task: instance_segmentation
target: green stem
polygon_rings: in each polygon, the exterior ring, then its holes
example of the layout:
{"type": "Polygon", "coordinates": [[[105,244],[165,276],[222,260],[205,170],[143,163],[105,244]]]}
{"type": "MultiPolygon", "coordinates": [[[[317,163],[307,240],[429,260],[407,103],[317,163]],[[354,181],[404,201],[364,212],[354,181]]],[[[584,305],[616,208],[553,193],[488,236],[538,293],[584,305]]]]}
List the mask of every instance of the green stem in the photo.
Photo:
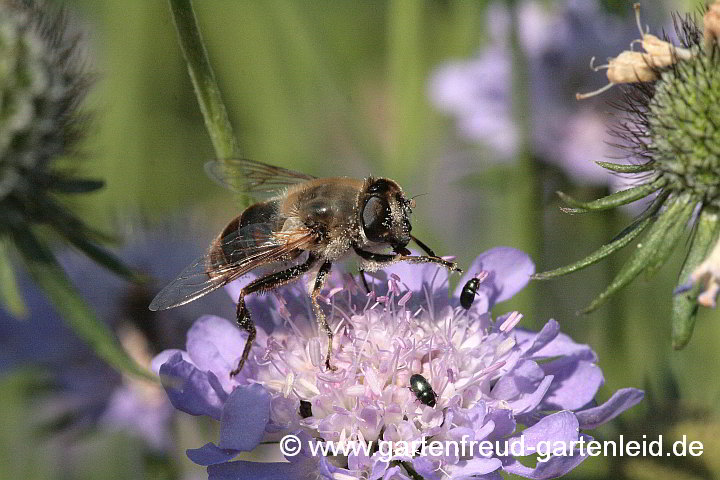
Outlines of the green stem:
{"type": "Polygon", "coordinates": [[[408,173],[421,154],[420,145],[425,121],[422,109],[425,88],[422,59],[424,54],[422,43],[424,33],[423,26],[423,11],[426,4],[413,0],[394,0],[388,3],[388,74],[391,91],[392,105],[392,141],[386,157],[385,173],[401,181],[406,180],[408,173]]]}
{"type": "MultiPolygon", "coordinates": [[[[532,111],[530,98],[529,71],[527,59],[519,38],[519,23],[516,0],[508,1],[511,14],[510,42],[512,55],[512,117],[518,129],[519,145],[517,157],[518,168],[513,176],[514,189],[505,201],[515,220],[513,236],[516,246],[527,253],[537,261],[540,257],[543,234],[542,229],[542,212],[540,207],[541,191],[541,180],[534,156],[531,142],[532,126],[532,111]]],[[[534,311],[538,285],[532,283],[523,295],[522,305],[518,306],[519,311],[534,311]]]]}
{"type": "Polygon", "coordinates": [[[4,238],[0,238],[0,305],[4,306],[15,317],[21,318],[27,316],[27,309],[18,288],[9,253],[9,242],[4,238]]]}
{"type": "Polygon", "coordinates": [[[237,157],[239,151],[238,143],[234,135],[219,89],[217,85],[197,23],[191,0],[169,0],[179,40],[195,91],[217,158],[222,159],[237,157]]]}

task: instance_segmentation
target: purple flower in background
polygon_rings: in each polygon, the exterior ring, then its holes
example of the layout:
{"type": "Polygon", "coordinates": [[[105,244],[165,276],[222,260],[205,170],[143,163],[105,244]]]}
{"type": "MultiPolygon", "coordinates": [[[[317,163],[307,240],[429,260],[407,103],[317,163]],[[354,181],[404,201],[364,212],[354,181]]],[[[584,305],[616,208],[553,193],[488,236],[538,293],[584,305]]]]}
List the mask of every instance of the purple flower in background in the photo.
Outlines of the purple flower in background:
{"type": "MultiPolygon", "coordinates": [[[[170,431],[173,410],[163,390],[154,384],[123,376],[106,364],[72,331],[39,289],[26,276],[18,276],[19,285],[29,309],[28,318],[18,319],[0,307],[0,375],[28,365],[39,366],[50,375],[53,390],[39,402],[42,417],[54,425],[60,418],[72,431],[98,427],[107,431],[121,431],[143,440],[148,447],[160,453],[172,447],[170,431]]],[[[133,265],[151,280],[145,285],[132,284],[102,268],[84,256],[72,251],[59,252],[58,259],[78,289],[104,320],[112,326],[124,348],[139,364],[149,367],[154,354],[166,348],[181,345],[187,330],[200,312],[229,313],[233,311],[232,303],[221,295],[219,299],[208,298],[180,310],[152,313],[146,308],[158,287],[173,277],[186,261],[185,255],[176,252],[203,251],[200,246],[179,234],[179,230],[173,226],[152,231],[137,230],[119,255],[128,265],[133,265]]],[[[183,221],[184,229],[190,221],[183,221]]]]}
{"type": "Polygon", "coordinates": [[[448,295],[448,273],[433,266],[397,264],[375,274],[369,295],[348,275],[335,273],[323,294],[331,325],[335,325],[334,362],[339,369],[333,373],[322,370],[325,336],[315,327],[306,291],[301,285],[290,285],[267,297],[249,296],[249,309],[274,329],[270,335],[261,328],[246,367],[235,379],[228,376],[243,349],[246,334],[226,319],[210,315],[199,318],[188,333],[186,350],[167,350],[156,357],[152,367],[160,373],[173,406],[187,413],[210,416],[220,422],[219,441],[187,452],[192,461],[208,467],[210,479],[392,478],[397,479],[485,478],[500,479],[500,471],[530,478],[554,478],[569,472],[585,458],[579,455],[550,457],[532,467],[525,466],[507,449],[496,448],[482,454],[447,450],[438,456],[396,447],[414,442],[506,441],[510,446],[523,440],[526,452],[544,442],[570,442],[589,437],[581,432],[607,422],[642,399],[644,393],[635,389],[621,389],[599,407],[593,400],[604,380],[593,351],[559,332],[559,324],[552,319],[537,333],[514,328],[522,317],[517,311],[492,319],[489,309],[523,289],[535,267],[526,254],[504,246],[484,253],[476,259],[452,296],[448,295]],[[300,454],[268,463],[232,459],[257,447],[260,442],[277,442],[288,433],[296,435],[300,454]],[[412,374],[423,374],[437,396],[434,408],[421,402],[409,388],[412,374]],[[459,307],[460,289],[471,277],[484,271],[485,277],[469,310],[459,307]],[[313,448],[330,445],[356,447],[336,455],[313,455],[313,448]],[[393,442],[393,451],[377,450],[378,441],[393,442]]]}
{"type": "MultiPolygon", "coordinates": [[[[526,0],[517,6],[518,31],[521,49],[528,63],[530,105],[531,143],[532,153],[547,162],[556,164],[576,181],[600,185],[609,184],[617,189],[623,188],[622,178],[609,174],[593,163],[620,154],[611,144],[620,142],[607,132],[608,119],[593,102],[575,103],[575,92],[595,89],[605,78],[589,69],[588,60],[594,56],[601,59],[627,47],[627,39],[636,28],[633,18],[624,19],[602,12],[597,0],[569,0],[555,3],[552,11],[535,0],[526,0]]],[[[460,135],[470,140],[483,142],[492,149],[500,160],[509,160],[516,154],[520,144],[518,128],[512,115],[512,95],[511,48],[509,42],[510,14],[503,3],[495,2],[490,7],[488,14],[489,41],[474,59],[450,62],[438,68],[430,80],[429,93],[432,103],[440,110],[455,117],[460,135]]]]}

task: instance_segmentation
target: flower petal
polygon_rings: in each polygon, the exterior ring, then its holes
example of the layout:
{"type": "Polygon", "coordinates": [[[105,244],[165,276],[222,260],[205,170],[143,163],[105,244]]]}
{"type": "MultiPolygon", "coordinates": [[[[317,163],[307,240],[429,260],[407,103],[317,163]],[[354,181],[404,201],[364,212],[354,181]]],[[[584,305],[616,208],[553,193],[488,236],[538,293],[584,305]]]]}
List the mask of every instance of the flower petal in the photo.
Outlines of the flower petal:
{"type": "Polygon", "coordinates": [[[516,475],[536,480],[543,480],[561,477],[572,470],[585,460],[588,456],[583,456],[577,454],[566,456],[554,456],[545,462],[538,462],[535,468],[525,466],[517,460],[513,458],[503,458],[503,471],[516,475]]]}
{"type": "Polygon", "coordinates": [[[514,329],[515,338],[518,346],[527,356],[534,355],[535,352],[541,349],[553,340],[560,333],[560,325],[556,320],[550,319],[539,332],[535,332],[519,328],[514,329]]]}
{"type": "Polygon", "coordinates": [[[644,391],[633,388],[625,388],[617,391],[606,402],[599,406],[587,409],[576,413],[581,429],[592,429],[611,420],[621,413],[639,403],[644,397],[644,391]]]}
{"type": "Polygon", "coordinates": [[[311,472],[298,468],[296,464],[292,463],[278,462],[271,462],[233,461],[235,462],[224,463],[208,466],[208,480],[255,480],[259,479],[266,480],[306,480],[311,472]]]}
{"type": "Polygon", "coordinates": [[[382,480],[412,480],[408,475],[406,475],[405,471],[402,467],[398,466],[394,466],[386,470],[383,475],[382,480]]]}
{"type": "Polygon", "coordinates": [[[181,353],[175,353],[170,359],[160,367],[159,371],[163,385],[170,400],[175,408],[192,415],[207,415],[220,421],[222,409],[222,402],[208,380],[208,373],[200,371],[193,365],[183,360],[181,353]]]}
{"type": "MultiPolygon", "coordinates": [[[[433,311],[438,312],[448,305],[449,275],[446,269],[436,264],[427,263],[421,264],[413,264],[405,262],[398,262],[371,274],[366,274],[367,283],[375,292],[377,296],[384,296],[389,294],[388,282],[396,277],[401,280],[397,283],[399,291],[395,296],[399,301],[405,292],[409,291],[413,293],[406,304],[406,309],[415,310],[420,306],[428,307],[428,300],[432,305],[433,311]]],[[[423,254],[411,249],[412,255],[417,256],[423,254]]],[[[361,288],[364,294],[364,287],[361,288]]]]}
{"type": "Polygon", "coordinates": [[[544,444],[539,442],[562,443],[569,446],[572,442],[577,440],[579,435],[579,424],[575,414],[569,411],[563,411],[548,415],[532,426],[527,428],[518,436],[510,440],[509,447],[511,452],[519,451],[518,446],[512,447],[520,442],[524,449],[525,455],[531,455],[536,452],[543,454],[543,452],[538,452],[539,445],[547,448],[544,444]]]}
{"type": "Polygon", "coordinates": [[[495,427],[491,435],[488,436],[488,439],[492,440],[506,437],[515,431],[517,424],[514,418],[512,410],[508,409],[498,409],[490,412],[486,418],[489,421],[494,422],[495,427]]]}
{"type": "MultiPolygon", "coordinates": [[[[448,271],[444,268],[436,264],[427,263],[419,264],[413,264],[405,262],[399,262],[382,269],[385,274],[385,291],[387,291],[387,280],[394,274],[401,278],[400,286],[402,290],[408,289],[414,292],[422,292],[425,284],[428,288],[429,293],[438,290],[448,290],[448,271]]],[[[412,256],[418,256],[423,254],[415,250],[411,250],[412,256]]]]}
{"type": "Polygon", "coordinates": [[[233,368],[236,361],[240,356],[244,347],[247,335],[231,322],[221,317],[206,315],[198,319],[187,333],[187,351],[194,364],[201,370],[211,370],[216,373],[223,372],[228,372],[233,368]]]}
{"type": "Polygon", "coordinates": [[[502,464],[501,460],[497,458],[488,458],[476,457],[469,460],[458,462],[457,466],[451,469],[451,478],[454,480],[465,480],[476,479],[481,475],[485,475],[501,468],[502,464]]]}
{"type": "Polygon", "coordinates": [[[527,413],[535,409],[541,402],[551,385],[553,380],[553,376],[546,376],[535,390],[534,392],[523,396],[518,400],[509,403],[513,411],[516,416],[525,413],[527,413]]]}
{"type": "Polygon", "coordinates": [[[433,479],[441,478],[441,474],[438,469],[439,463],[434,457],[424,456],[417,456],[412,459],[413,469],[424,479],[433,479]]]}
{"type": "Polygon", "coordinates": [[[491,308],[495,303],[507,300],[526,286],[535,270],[534,264],[527,254],[519,250],[509,247],[496,247],[485,252],[477,257],[460,281],[454,293],[453,297],[459,297],[463,287],[471,278],[481,271],[491,272],[489,276],[480,286],[478,290],[485,292],[489,299],[491,308]]]}
{"type": "Polygon", "coordinates": [[[270,415],[270,395],[260,384],[253,384],[248,386],[238,386],[229,396],[223,408],[221,420],[219,447],[223,449],[233,449],[243,451],[249,451],[255,448],[262,440],[270,415]]]}
{"type": "Polygon", "coordinates": [[[232,449],[222,449],[211,442],[199,448],[186,450],[186,454],[190,460],[199,465],[206,466],[226,462],[238,455],[239,451],[232,449]]]}
{"type": "Polygon", "coordinates": [[[180,353],[184,361],[190,361],[189,357],[184,351],[176,349],[169,349],[161,352],[154,357],[151,362],[151,371],[159,375],[160,370],[161,366],[177,353],[180,353]]]}
{"type": "Polygon", "coordinates": [[[499,379],[491,390],[490,395],[494,398],[500,400],[510,400],[522,394],[534,392],[538,385],[546,375],[536,362],[529,360],[521,360],[516,364],[515,368],[499,379]]]}
{"type": "Polygon", "coordinates": [[[594,363],[572,357],[562,357],[542,365],[542,370],[548,375],[554,375],[553,383],[542,403],[542,409],[553,410],[569,409],[574,410],[581,408],[589,404],[594,398],[598,390],[604,383],[604,377],[601,369],[594,363]]]}
{"type": "Polygon", "coordinates": [[[566,334],[559,333],[559,326],[557,321],[550,319],[541,331],[536,334],[532,332],[517,330],[516,335],[516,340],[521,348],[534,358],[551,358],[561,356],[574,356],[580,359],[587,360],[593,362],[597,360],[596,355],[587,344],[580,344],[576,342],[566,334]]]}

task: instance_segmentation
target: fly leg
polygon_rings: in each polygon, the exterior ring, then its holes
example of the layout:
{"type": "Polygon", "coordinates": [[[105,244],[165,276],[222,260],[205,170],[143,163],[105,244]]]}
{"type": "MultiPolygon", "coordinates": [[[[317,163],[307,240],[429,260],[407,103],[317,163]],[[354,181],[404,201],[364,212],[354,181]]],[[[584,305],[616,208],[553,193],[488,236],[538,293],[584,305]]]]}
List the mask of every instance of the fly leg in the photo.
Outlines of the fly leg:
{"type": "Polygon", "coordinates": [[[245,344],[241,358],[236,368],[229,373],[231,378],[238,374],[242,369],[246,360],[249,356],[252,345],[256,336],[256,328],[250,316],[250,314],[246,306],[245,307],[244,295],[251,292],[246,292],[244,288],[239,295],[236,311],[236,324],[242,329],[248,332],[248,337],[245,344]]]}
{"type": "Polygon", "coordinates": [[[414,236],[411,235],[411,239],[430,257],[437,257],[433,250],[429,248],[426,244],[414,236]]]}
{"type": "Polygon", "coordinates": [[[370,293],[371,290],[367,281],[364,269],[360,268],[359,270],[359,274],[367,293],[370,293]]]}
{"type": "Polygon", "coordinates": [[[451,271],[462,273],[462,271],[455,262],[450,262],[436,256],[416,256],[401,254],[385,254],[370,252],[363,250],[357,246],[353,246],[355,251],[362,259],[378,263],[384,263],[389,264],[397,262],[404,261],[411,263],[434,263],[442,266],[451,271]]]}
{"type": "Polygon", "coordinates": [[[317,298],[326,280],[332,266],[331,262],[327,261],[322,264],[317,275],[311,296],[312,301],[312,305],[316,320],[323,331],[328,337],[328,347],[325,366],[328,370],[335,370],[338,368],[331,365],[331,361],[333,337],[333,333],[327,322],[325,315],[317,302],[317,298]]]}
{"type": "MultiPolygon", "coordinates": [[[[424,252],[428,254],[428,257],[437,257],[430,247],[429,247],[412,235],[410,236],[413,240],[424,252]]],[[[367,278],[365,278],[365,271],[361,268],[359,272],[358,272],[367,292],[370,293],[370,286],[367,282],[367,278]]],[[[404,251],[396,251],[395,254],[405,255],[409,256],[410,251],[403,248],[404,251]]],[[[391,255],[394,257],[396,255],[391,255]]]]}
{"type": "Polygon", "coordinates": [[[317,261],[316,256],[311,253],[305,263],[300,264],[255,280],[243,288],[240,293],[237,305],[236,316],[237,325],[244,330],[248,332],[248,337],[245,344],[242,355],[236,368],[229,373],[231,378],[238,374],[242,369],[250,353],[256,334],[256,329],[254,323],[251,318],[250,313],[245,304],[244,297],[249,294],[257,292],[262,293],[287,284],[298,279],[311,268],[317,261]]]}

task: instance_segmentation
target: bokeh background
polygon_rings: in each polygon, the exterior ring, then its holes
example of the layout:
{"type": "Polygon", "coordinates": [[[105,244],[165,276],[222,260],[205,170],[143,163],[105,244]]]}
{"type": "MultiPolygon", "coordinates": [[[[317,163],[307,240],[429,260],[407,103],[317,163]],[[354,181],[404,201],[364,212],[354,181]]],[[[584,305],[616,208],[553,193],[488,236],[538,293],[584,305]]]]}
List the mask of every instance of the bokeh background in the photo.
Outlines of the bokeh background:
{"type": "MultiPolygon", "coordinates": [[[[540,271],[575,261],[612,238],[638,210],[622,210],[575,217],[560,213],[556,189],[587,200],[622,187],[622,181],[591,163],[605,158],[603,124],[613,92],[588,102],[576,103],[574,93],[603,87],[606,77],[589,69],[590,56],[614,57],[638,36],[631,1],[571,0],[537,2],[461,1],[212,0],[195,2],[197,15],[243,156],[317,175],[389,176],[418,198],[412,229],[438,253],[456,255],[462,266],[493,245],[509,245],[530,252],[540,271]]],[[[152,275],[154,282],[145,287],[132,286],[72,252],[58,249],[58,256],[82,293],[138,359],[183,342],[185,329],[202,313],[232,314],[232,304],[222,291],[187,307],[155,314],[145,310],[155,292],[201,252],[240,208],[232,195],[204,177],[203,165],[214,153],[179,48],[167,2],[159,0],[55,1],[67,7],[78,27],[85,30],[97,79],[85,107],[96,115],[84,143],[84,173],[107,180],[103,191],[71,202],[86,222],[122,239],[113,249],[128,263],[152,275]]],[[[108,368],[68,330],[44,298],[22,274],[20,281],[30,314],[23,321],[0,310],[0,479],[192,479],[206,476],[183,452],[215,439],[217,426],[172,411],[159,393],[108,368]]],[[[534,282],[516,299],[495,308],[522,310],[524,327],[535,328],[552,316],[575,340],[591,344],[607,377],[601,400],[620,387],[646,388],[647,400],[599,431],[601,439],[657,437],[703,441],[706,453],[699,458],[591,458],[568,477],[578,479],[715,478],[720,476],[719,410],[720,382],[712,367],[720,365],[716,343],[720,333],[716,311],[702,311],[691,343],[682,351],[671,350],[669,317],[671,294],[684,253],[680,251],[655,277],[639,279],[592,315],[577,315],[611,280],[627,251],[583,272],[544,283],[534,282]]],[[[643,19],[655,33],[671,27],[670,11],[695,11],[700,3],[688,0],[651,0],[644,4],[643,19]]]]}

